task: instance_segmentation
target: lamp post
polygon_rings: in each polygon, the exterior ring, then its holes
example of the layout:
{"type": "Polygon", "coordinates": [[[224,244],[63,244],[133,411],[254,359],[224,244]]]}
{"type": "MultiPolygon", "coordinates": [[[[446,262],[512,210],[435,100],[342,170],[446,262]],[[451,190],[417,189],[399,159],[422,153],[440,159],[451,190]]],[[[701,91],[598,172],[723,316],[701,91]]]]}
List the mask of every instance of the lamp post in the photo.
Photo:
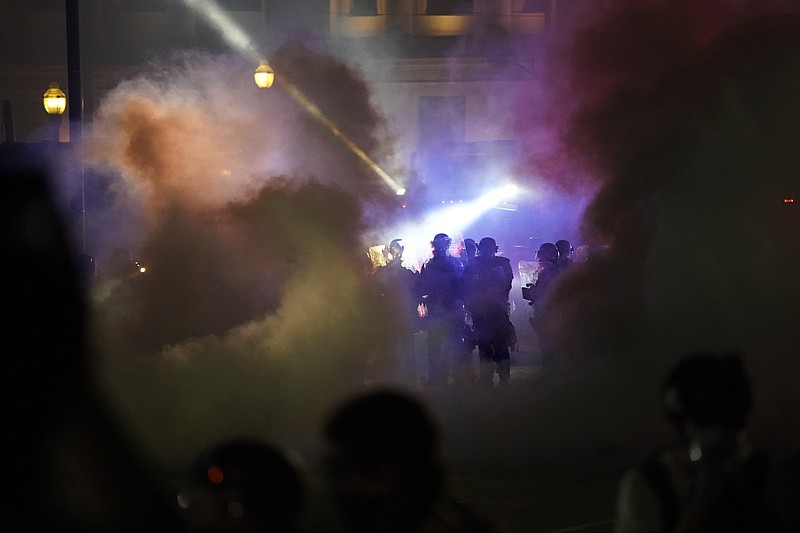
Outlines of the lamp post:
{"type": "MultiPolygon", "coordinates": [[[[67,107],[69,120],[68,129],[68,138],[77,154],[81,186],[81,212],[82,252],[86,254],[86,220],[85,197],[85,181],[81,147],[83,122],[82,118],[83,106],[81,85],[79,26],[79,0],[65,0],[65,14],[69,105],[67,105],[67,96],[60,88],[57,83],[51,83],[43,98],[43,104],[48,114],[55,114],[62,115],[67,107]]],[[[60,133],[59,140],[63,139],[60,133]]]]}
{"type": "Polygon", "coordinates": [[[81,185],[81,214],[82,236],[82,252],[86,255],[86,219],[84,167],[82,158],[83,110],[83,102],[81,84],[81,74],[79,24],[80,17],[79,0],[65,0],[66,45],[67,51],[68,84],[69,102],[69,136],[77,151],[81,185]]]}
{"type": "Polygon", "coordinates": [[[66,108],[67,101],[65,93],[60,88],[58,83],[51,82],[48,89],[43,96],[43,104],[45,109],[48,114],[62,115],[66,108]]]}
{"type": "Polygon", "coordinates": [[[14,143],[14,139],[13,122],[11,104],[11,100],[2,100],[2,128],[4,135],[4,142],[14,143]]]}
{"type": "Polygon", "coordinates": [[[82,138],[83,116],[83,102],[81,84],[81,72],[79,26],[79,0],[66,0],[66,37],[68,80],[70,140],[79,144],[82,138]]]}
{"type": "Polygon", "coordinates": [[[67,106],[67,97],[56,82],[51,82],[48,89],[43,96],[43,104],[46,112],[50,115],[61,115],[61,119],[58,134],[58,142],[69,142],[69,124],[67,120],[67,115],[64,114],[67,106]]]}
{"type": "Polygon", "coordinates": [[[269,88],[273,85],[275,77],[275,73],[266,60],[262,60],[254,73],[254,78],[256,85],[260,88],[269,88]]]}

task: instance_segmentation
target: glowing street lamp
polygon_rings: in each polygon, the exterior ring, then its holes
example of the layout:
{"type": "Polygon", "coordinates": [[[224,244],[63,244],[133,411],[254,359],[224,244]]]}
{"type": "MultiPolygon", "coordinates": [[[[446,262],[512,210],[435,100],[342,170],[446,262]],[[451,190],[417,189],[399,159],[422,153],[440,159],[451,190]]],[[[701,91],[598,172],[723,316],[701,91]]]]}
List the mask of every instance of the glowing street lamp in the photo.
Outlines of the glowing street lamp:
{"type": "Polygon", "coordinates": [[[48,114],[56,114],[60,115],[63,114],[66,108],[66,96],[57,83],[51,82],[48,89],[43,96],[43,104],[45,109],[48,114]]]}
{"type": "Polygon", "coordinates": [[[260,88],[270,88],[274,82],[275,74],[273,70],[265,60],[260,62],[260,63],[254,74],[254,78],[256,85],[260,88]]]}

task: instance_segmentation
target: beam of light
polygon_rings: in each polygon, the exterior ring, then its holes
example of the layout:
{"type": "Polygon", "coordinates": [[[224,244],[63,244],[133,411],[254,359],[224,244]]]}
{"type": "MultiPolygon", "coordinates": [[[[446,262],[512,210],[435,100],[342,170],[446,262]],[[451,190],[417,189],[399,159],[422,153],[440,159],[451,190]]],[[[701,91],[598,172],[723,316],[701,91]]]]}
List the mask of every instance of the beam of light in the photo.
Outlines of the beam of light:
{"type": "Polygon", "coordinates": [[[518,187],[513,184],[509,184],[489,194],[492,196],[486,200],[490,201],[494,200],[491,207],[495,209],[515,212],[518,206],[515,204],[509,203],[509,200],[515,197],[518,192],[518,187]]]}
{"type": "Polygon", "coordinates": [[[493,190],[473,201],[480,206],[484,206],[488,205],[488,208],[493,207],[513,197],[517,193],[518,189],[516,185],[512,184],[509,184],[493,190]]]}
{"type": "Polygon", "coordinates": [[[386,241],[396,238],[402,238],[405,244],[406,249],[403,257],[404,261],[417,266],[430,256],[430,241],[436,233],[447,233],[453,240],[455,245],[461,239],[463,245],[462,232],[489,210],[496,207],[499,203],[516,193],[516,185],[507,185],[490,191],[471,201],[460,203],[448,203],[432,210],[418,222],[409,223],[392,229],[386,241]]]}
{"type": "MultiPolygon", "coordinates": [[[[263,60],[252,40],[235,24],[221,7],[213,0],[182,0],[186,6],[190,7],[208,23],[219,31],[221,36],[230,46],[258,64],[263,60]]],[[[405,189],[393,179],[362,150],[354,143],[312,102],[293,84],[286,77],[283,73],[276,77],[276,82],[286,89],[290,96],[310,114],[326,127],[331,133],[342,141],[350,150],[370,167],[397,195],[405,194],[405,189]]]]}
{"type": "Polygon", "coordinates": [[[356,155],[363,161],[390,187],[399,195],[399,190],[405,190],[394,180],[364,152],[347,137],[331,120],[327,118],[315,104],[306,98],[298,88],[286,79],[285,75],[282,74],[278,80],[291,96],[315,118],[323,124],[351,150],[356,155]]]}
{"type": "Polygon", "coordinates": [[[236,24],[218,4],[213,0],[182,0],[185,5],[193,10],[198,14],[210,25],[219,31],[220,35],[229,45],[255,62],[260,62],[261,58],[256,47],[248,35],[239,28],[236,24]]]}

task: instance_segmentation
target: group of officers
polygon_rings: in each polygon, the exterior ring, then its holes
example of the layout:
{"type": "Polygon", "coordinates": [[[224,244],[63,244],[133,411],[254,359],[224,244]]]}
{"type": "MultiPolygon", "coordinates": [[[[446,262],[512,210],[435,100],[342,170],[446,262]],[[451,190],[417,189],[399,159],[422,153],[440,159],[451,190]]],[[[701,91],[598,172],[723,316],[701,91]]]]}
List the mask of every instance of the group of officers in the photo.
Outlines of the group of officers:
{"type": "Polygon", "coordinates": [[[417,383],[414,334],[421,330],[426,333],[427,358],[428,364],[427,385],[433,387],[447,386],[452,379],[455,385],[472,385],[476,383],[473,362],[473,349],[478,348],[479,372],[477,384],[491,388],[497,373],[499,386],[508,386],[510,379],[510,349],[516,342],[516,334],[510,318],[509,295],[514,277],[509,259],[498,255],[498,245],[493,237],[484,237],[477,243],[469,238],[464,240],[464,253],[457,256],[450,252],[452,240],[447,234],[439,233],[431,240],[432,255],[416,273],[402,265],[403,246],[400,239],[393,240],[387,247],[387,264],[378,268],[373,275],[383,296],[393,303],[398,331],[401,371],[404,378],[417,383]],[[451,359],[454,364],[451,372],[451,359]]]}

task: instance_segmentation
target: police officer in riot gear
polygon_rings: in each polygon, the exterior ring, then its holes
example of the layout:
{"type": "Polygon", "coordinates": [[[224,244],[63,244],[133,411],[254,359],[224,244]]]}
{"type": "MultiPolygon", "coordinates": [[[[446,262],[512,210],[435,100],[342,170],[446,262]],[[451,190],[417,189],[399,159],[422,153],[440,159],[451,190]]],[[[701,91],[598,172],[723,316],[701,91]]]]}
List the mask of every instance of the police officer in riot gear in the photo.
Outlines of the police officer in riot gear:
{"type": "Polygon", "coordinates": [[[509,293],[512,287],[513,273],[509,258],[495,255],[498,249],[495,239],[485,236],[478,245],[478,255],[466,266],[463,278],[464,303],[472,318],[474,334],[478,346],[481,378],[480,382],[482,386],[492,386],[496,366],[500,386],[507,386],[510,381],[510,358],[509,347],[513,329],[509,317],[509,293]]]}
{"type": "Polygon", "coordinates": [[[388,306],[393,315],[394,333],[392,340],[392,348],[397,359],[395,374],[399,381],[414,386],[417,379],[415,341],[414,335],[419,331],[419,319],[416,308],[416,282],[418,273],[404,266],[402,260],[404,249],[401,239],[394,239],[386,247],[385,252],[387,259],[387,264],[378,268],[374,273],[374,277],[381,295],[385,299],[388,306]]]}
{"type": "Polygon", "coordinates": [[[428,383],[433,386],[447,385],[449,377],[448,353],[462,349],[464,330],[464,310],[460,292],[460,279],[465,269],[461,260],[450,253],[451,238],[447,234],[438,233],[431,242],[433,256],[423,264],[418,278],[417,293],[420,297],[423,320],[423,327],[427,334],[428,364],[428,383]]]}

